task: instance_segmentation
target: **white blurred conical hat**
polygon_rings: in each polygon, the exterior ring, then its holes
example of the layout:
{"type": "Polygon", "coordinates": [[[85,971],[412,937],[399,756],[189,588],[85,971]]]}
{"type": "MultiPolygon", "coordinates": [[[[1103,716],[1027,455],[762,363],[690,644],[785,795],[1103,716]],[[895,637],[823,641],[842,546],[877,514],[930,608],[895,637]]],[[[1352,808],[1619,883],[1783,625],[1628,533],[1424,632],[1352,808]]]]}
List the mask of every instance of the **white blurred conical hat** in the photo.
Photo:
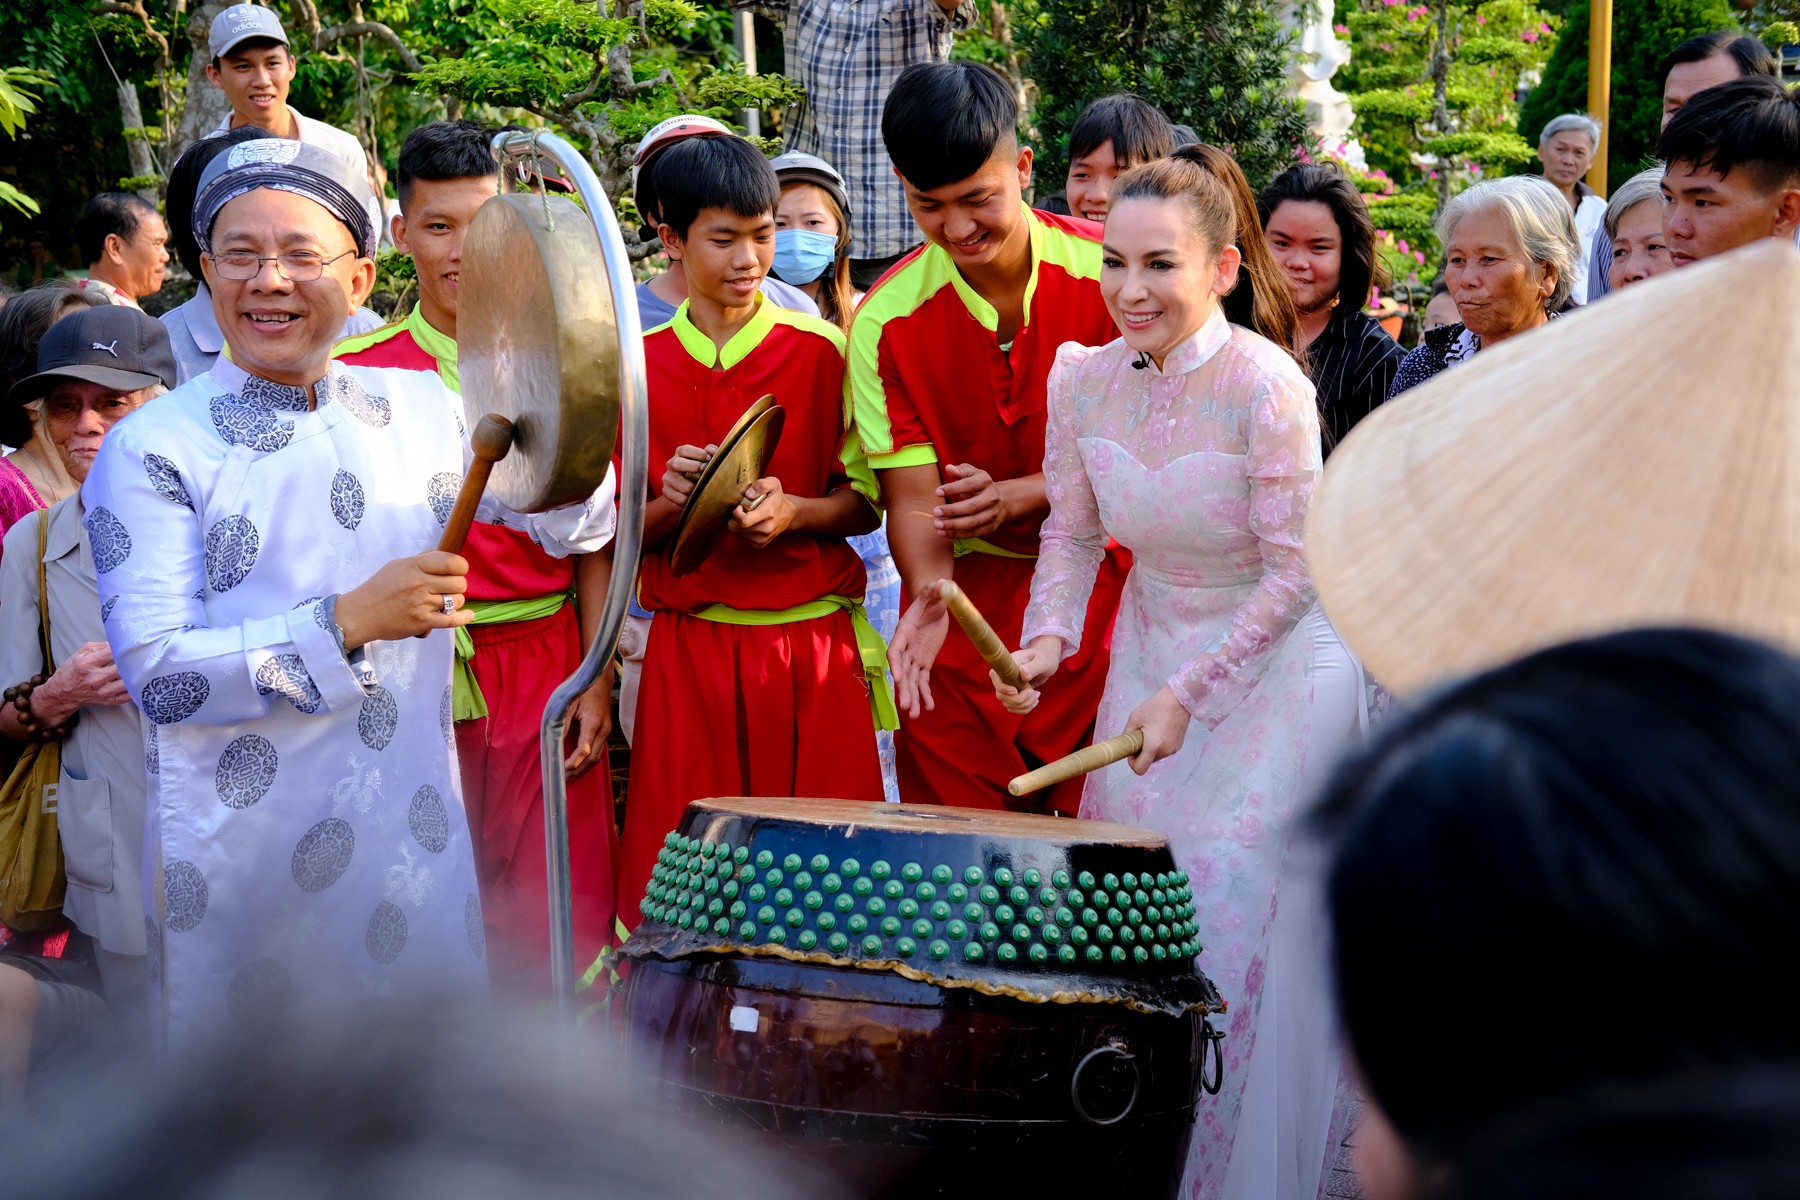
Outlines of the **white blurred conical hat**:
{"type": "Polygon", "coordinates": [[[1373,412],[1335,451],[1310,508],[1307,554],[1327,615],[1376,678],[1402,694],[1570,639],[1633,627],[1688,625],[1727,630],[1800,651],[1800,252],[1784,239],[1767,241],[1640,283],[1542,328],[1487,349],[1373,412]]]}

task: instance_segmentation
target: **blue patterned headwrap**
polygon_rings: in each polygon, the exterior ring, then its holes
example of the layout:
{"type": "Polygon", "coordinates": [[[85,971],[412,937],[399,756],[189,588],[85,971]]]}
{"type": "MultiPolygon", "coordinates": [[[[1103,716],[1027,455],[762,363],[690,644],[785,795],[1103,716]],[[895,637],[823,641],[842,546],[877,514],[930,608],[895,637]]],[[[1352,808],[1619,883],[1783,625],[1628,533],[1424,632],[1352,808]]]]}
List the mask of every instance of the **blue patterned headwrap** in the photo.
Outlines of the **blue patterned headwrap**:
{"type": "Polygon", "coordinates": [[[221,209],[230,201],[253,190],[264,188],[291,192],[314,200],[343,222],[353,235],[359,256],[372,257],[378,245],[382,208],[364,176],[331,153],[300,141],[269,137],[240,143],[214,158],[202,175],[192,216],[193,235],[202,250],[211,251],[211,230],[221,209]]]}

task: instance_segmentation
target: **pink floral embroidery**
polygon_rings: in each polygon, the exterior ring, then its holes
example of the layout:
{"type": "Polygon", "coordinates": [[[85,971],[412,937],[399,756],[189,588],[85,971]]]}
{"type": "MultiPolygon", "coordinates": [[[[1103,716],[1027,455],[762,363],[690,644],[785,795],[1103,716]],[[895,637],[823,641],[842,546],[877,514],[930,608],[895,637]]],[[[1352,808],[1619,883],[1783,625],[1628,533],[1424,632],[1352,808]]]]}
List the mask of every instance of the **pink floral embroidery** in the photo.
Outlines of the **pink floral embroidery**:
{"type": "Polygon", "coordinates": [[[1097,723],[1110,732],[1166,681],[1194,718],[1182,750],[1140,778],[1119,764],[1087,777],[1081,816],[1144,825],[1165,833],[1194,893],[1204,948],[1198,963],[1230,1001],[1225,1089],[1198,1110],[1186,1187],[1194,1197],[1220,1194],[1264,1009],[1268,929],[1306,757],[1312,691],[1310,646],[1290,634],[1316,600],[1303,549],[1307,505],[1322,467],[1314,389],[1284,351],[1219,317],[1167,355],[1161,368],[1132,369],[1133,354],[1119,341],[1102,348],[1062,347],[1049,386],[1045,473],[1050,504],[1022,636],[1079,631],[1106,541],[1115,537],[1136,559],[1113,631],[1112,666],[1097,723]]]}

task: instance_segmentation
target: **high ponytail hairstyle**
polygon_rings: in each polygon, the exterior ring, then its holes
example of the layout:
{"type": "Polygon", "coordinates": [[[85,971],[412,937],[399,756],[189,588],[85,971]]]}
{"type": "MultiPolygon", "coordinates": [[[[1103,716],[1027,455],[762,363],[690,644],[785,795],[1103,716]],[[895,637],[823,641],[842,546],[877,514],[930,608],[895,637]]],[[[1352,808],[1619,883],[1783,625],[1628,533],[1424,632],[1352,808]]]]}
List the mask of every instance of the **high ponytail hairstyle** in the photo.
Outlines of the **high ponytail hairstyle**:
{"type": "Polygon", "coordinates": [[[1237,245],[1241,255],[1240,283],[1221,303],[1230,322],[1249,328],[1286,350],[1310,376],[1308,357],[1300,341],[1298,315],[1288,280],[1268,249],[1257,209],[1256,198],[1236,161],[1222,149],[1203,142],[1178,148],[1172,158],[1188,160],[1225,183],[1236,215],[1237,245]]]}

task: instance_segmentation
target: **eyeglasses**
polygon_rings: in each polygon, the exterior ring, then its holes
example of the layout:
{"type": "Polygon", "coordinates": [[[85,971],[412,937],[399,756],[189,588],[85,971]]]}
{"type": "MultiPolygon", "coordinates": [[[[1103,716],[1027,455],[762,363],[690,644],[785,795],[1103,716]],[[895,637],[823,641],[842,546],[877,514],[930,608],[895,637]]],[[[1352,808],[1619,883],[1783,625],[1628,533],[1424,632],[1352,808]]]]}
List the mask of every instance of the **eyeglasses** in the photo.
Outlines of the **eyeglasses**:
{"type": "Polygon", "coordinates": [[[249,250],[229,250],[222,253],[208,253],[222,278],[237,281],[246,281],[256,278],[261,272],[264,263],[275,262],[278,275],[290,282],[306,282],[320,279],[326,266],[344,257],[355,255],[356,251],[350,251],[328,258],[309,251],[294,251],[275,256],[260,256],[249,250]]]}

